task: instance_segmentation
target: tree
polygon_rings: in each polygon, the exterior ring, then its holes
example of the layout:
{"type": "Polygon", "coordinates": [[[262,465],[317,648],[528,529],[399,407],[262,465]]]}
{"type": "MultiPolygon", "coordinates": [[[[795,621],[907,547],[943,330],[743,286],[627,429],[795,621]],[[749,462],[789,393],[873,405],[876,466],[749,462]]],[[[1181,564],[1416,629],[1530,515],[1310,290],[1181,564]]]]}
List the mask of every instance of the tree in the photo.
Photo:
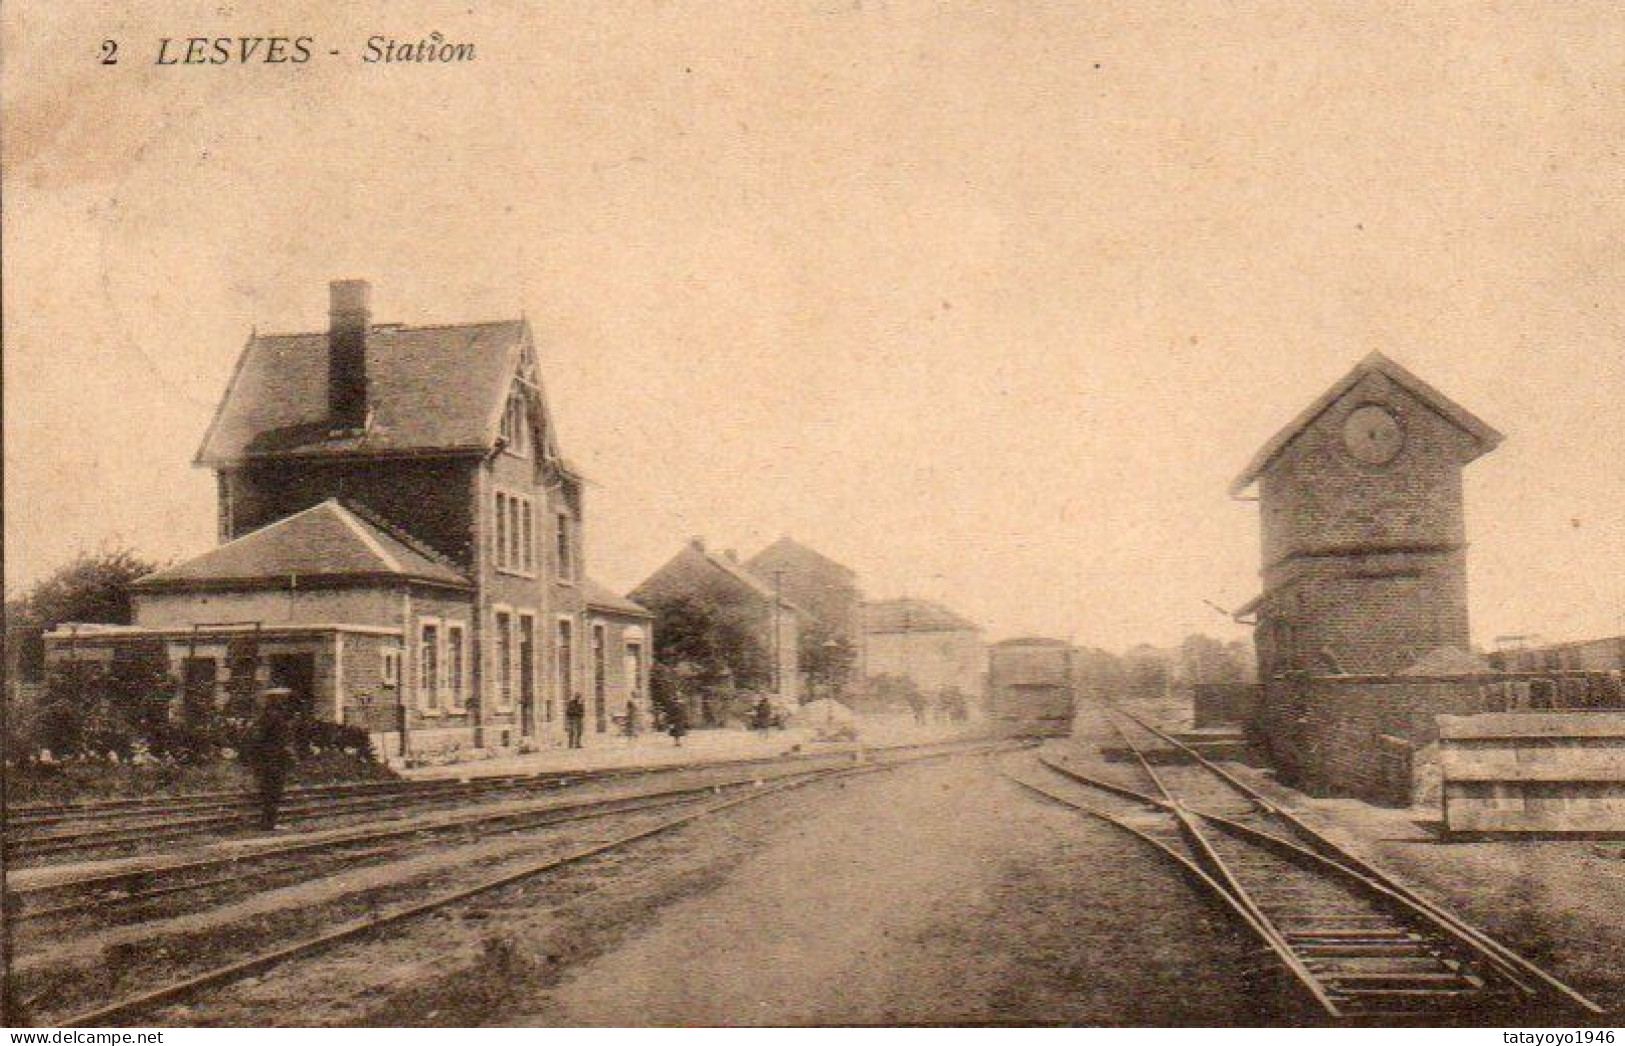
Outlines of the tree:
{"type": "Polygon", "coordinates": [[[1256,682],[1256,652],[1252,640],[1236,639],[1226,644],[1226,651],[1233,662],[1238,666],[1239,672],[1238,681],[1252,683],[1256,682]]]}
{"type": "Polygon", "coordinates": [[[1077,669],[1076,686],[1080,697],[1097,700],[1102,699],[1114,700],[1124,696],[1127,684],[1127,671],[1122,659],[1108,651],[1097,648],[1087,648],[1079,651],[1076,663],[1077,669]]]}
{"type": "Polygon", "coordinates": [[[204,741],[219,725],[213,721],[175,723],[170,715],[174,689],[164,644],[153,640],[118,649],[103,683],[102,696],[106,703],[102,717],[113,732],[104,736],[110,750],[126,757],[139,746],[152,756],[196,763],[214,754],[214,743],[204,741]]]}
{"type": "Polygon", "coordinates": [[[1237,660],[1232,649],[1221,641],[1204,635],[1192,634],[1183,640],[1179,651],[1181,674],[1186,683],[1227,683],[1242,681],[1244,673],[1244,665],[1237,660]]]}
{"type": "Polygon", "coordinates": [[[867,679],[868,700],[878,709],[893,709],[907,706],[917,719],[922,718],[926,704],[926,696],[916,681],[909,677],[895,674],[878,674],[867,679]]]}
{"type": "Polygon", "coordinates": [[[821,620],[811,619],[805,621],[800,632],[798,651],[798,661],[809,682],[809,694],[816,696],[821,689],[826,696],[835,696],[850,674],[857,652],[851,637],[845,633],[837,631],[821,620]]]}
{"type": "Polygon", "coordinates": [[[700,686],[715,687],[730,679],[742,689],[764,689],[771,683],[772,669],[770,656],[763,640],[751,626],[742,608],[701,602],[685,595],[651,603],[649,608],[654,615],[656,661],[693,678],[700,686]]]}
{"type": "Polygon", "coordinates": [[[28,719],[23,738],[25,755],[47,749],[55,759],[100,759],[110,757],[126,760],[140,753],[161,757],[173,756],[183,740],[168,714],[172,685],[160,646],[156,651],[141,648],[110,663],[68,660],[50,666],[38,706],[28,719]]]}
{"type": "Polygon", "coordinates": [[[1166,696],[1171,679],[1171,667],[1172,657],[1166,652],[1146,644],[1138,644],[1124,656],[1125,682],[1125,696],[1135,699],[1152,699],[1166,696]]]}
{"type": "Polygon", "coordinates": [[[128,548],[81,555],[43,580],[21,599],[7,603],[7,641],[16,671],[24,678],[39,679],[44,675],[44,633],[70,621],[127,624],[132,620],[130,585],[134,580],[159,568],[158,564],[140,557],[128,548]]]}

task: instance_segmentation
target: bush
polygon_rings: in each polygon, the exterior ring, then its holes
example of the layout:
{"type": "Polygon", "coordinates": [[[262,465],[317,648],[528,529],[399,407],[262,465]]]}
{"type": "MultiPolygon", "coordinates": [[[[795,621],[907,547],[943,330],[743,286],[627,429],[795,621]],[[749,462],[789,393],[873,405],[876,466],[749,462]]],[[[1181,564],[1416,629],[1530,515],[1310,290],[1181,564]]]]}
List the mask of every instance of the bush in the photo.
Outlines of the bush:
{"type": "MultiPolygon", "coordinates": [[[[229,699],[226,708],[216,707],[214,690],[201,688],[182,693],[177,700],[162,646],[153,644],[121,649],[110,665],[88,661],[64,662],[51,666],[39,702],[18,717],[18,752],[27,759],[47,750],[55,760],[126,761],[140,756],[185,766],[201,766],[221,759],[227,749],[238,749],[254,715],[229,699]]],[[[332,752],[373,760],[374,756],[370,735],[361,728],[314,719],[306,715],[293,723],[293,745],[296,757],[332,752]]]]}
{"type": "Polygon", "coordinates": [[[371,760],[375,758],[371,737],[366,730],[358,727],[305,717],[296,723],[294,729],[294,742],[297,755],[331,753],[337,753],[371,760]]]}
{"type": "Polygon", "coordinates": [[[48,750],[55,759],[116,759],[124,762],[138,755],[166,758],[186,757],[195,744],[193,736],[170,721],[173,684],[161,646],[151,645],[121,651],[111,665],[85,661],[62,662],[49,668],[40,701],[22,723],[20,751],[29,756],[48,750]]]}

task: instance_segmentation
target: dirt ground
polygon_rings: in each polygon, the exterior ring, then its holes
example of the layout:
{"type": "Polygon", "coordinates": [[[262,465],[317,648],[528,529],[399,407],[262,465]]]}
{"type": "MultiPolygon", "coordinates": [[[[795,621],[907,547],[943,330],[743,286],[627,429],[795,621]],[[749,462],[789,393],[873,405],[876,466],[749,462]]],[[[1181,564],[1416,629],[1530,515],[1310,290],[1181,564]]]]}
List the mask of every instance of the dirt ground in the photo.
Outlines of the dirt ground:
{"type": "Polygon", "coordinates": [[[668,908],[633,941],[573,970],[558,987],[517,1017],[520,1022],[554,1024],[651,1024],[1228,1023],[1247,1020],[1238,985],[1214,970],[1234,970],[1248,959],[1238,941],[1170,875],[1114,834],[1019,793],[985,762],[959,762],[867,784],[823,800],[795,830],[773,839],[717,888],[668,908]]]}
{"type": "MultiPolygon", "coordinates": [[[[1000,776],[1000,760],[959,758],[791,791],[661,837],[607,862],[490,898],[472,909],[418,922],[376,941],[359,942],[156,1015],[160,1021],[187,1024],[499,1025],[1250,1024],[1267,1018],[1270,962],[1163,865],[1114,832],[1026,794],[1000,776]]],[[[1025,755],[1001,757],[1016,771],[1025,755]]]]}

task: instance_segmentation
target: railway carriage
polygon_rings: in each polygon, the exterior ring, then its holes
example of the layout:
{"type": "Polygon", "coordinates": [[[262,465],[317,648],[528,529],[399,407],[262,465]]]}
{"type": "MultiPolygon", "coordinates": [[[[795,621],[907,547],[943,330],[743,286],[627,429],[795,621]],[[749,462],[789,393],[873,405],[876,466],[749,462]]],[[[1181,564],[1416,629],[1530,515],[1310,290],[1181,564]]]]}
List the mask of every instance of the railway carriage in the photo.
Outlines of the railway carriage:
{"type": "Polygon", "coordinates": [[[1071,735],[1077,682],[1076,651],[1072,645],[1062,640],[1029,637],[1007,640],[994,644],[989,651],[989,724],[995,735],[1013,737],[1061,737],[1071,735]]]}

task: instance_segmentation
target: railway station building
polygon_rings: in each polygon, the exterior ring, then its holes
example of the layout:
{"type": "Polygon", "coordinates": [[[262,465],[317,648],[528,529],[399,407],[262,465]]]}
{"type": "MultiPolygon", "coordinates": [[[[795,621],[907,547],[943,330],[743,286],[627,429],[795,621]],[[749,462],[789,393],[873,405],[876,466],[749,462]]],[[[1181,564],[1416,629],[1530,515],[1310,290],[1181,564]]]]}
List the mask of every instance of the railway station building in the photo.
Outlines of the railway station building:
{"type": "Polygon", "coordinates": [[[588,706],[588,738],[612,732],[630,704],[647,720],[652,618],[640,605],[592,581],[585,568],[583,476],[563,457],[526,320],[417,326],[373,323],[368,283],[345,279],[330,286],[330,324],[325,331],[250,336],[194,462],[216,473],[219,547],[135,582],[132,626],[65,625],[46,637],[48,660],[112,660],[142,645],[164,649],[178,686],[220,695],[245,684],[286,686],[312,714],[362,727],[373,733],[379,753],[395,759],[455,759],[563,744],[565,701],[579,693],[588,706]]]}

